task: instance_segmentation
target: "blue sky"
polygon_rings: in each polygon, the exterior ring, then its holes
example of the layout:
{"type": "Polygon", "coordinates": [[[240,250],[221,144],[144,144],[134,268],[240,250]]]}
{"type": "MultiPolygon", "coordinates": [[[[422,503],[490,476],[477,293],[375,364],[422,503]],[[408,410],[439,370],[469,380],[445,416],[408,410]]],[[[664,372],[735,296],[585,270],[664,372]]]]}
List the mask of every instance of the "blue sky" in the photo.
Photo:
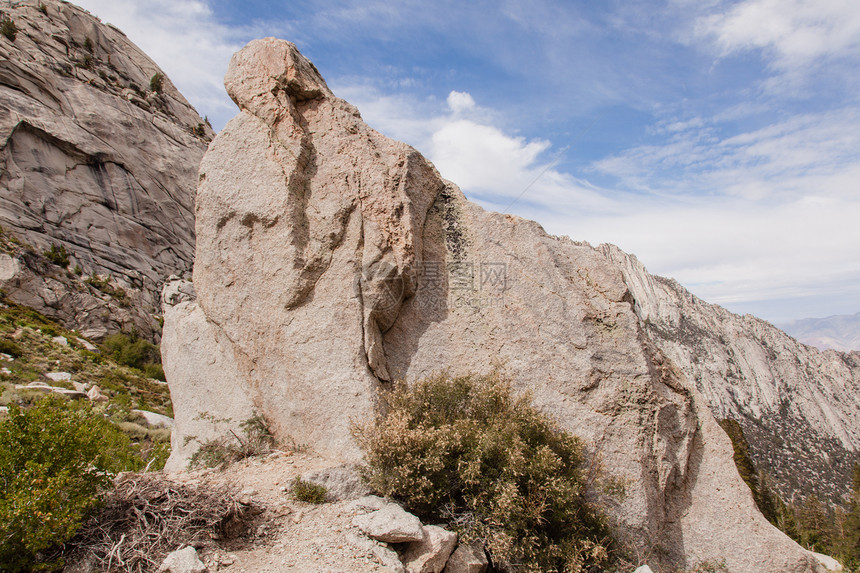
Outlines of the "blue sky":
{"type": "Polygon", "coordinates": [[[272,35],[293,41],[318,67],[335,93],[356,105],[370,125],[419,149],[474,200],[491,209],[521,215],[539,221],[549,232],[596,244],[609,241],[638,256],[651,272],[676,278],[696,295],[740,313],[750,312],[777,323],[806,317],[856,313],[860,308],[860,4],[855,0],[696,0],[476,2],[389,2],[221,0],[79,0],[80,5],[120,28],[158,63],[189,100],[220,129],[236,112],[221,83],[230,55],[250,39],[272,35]]]}

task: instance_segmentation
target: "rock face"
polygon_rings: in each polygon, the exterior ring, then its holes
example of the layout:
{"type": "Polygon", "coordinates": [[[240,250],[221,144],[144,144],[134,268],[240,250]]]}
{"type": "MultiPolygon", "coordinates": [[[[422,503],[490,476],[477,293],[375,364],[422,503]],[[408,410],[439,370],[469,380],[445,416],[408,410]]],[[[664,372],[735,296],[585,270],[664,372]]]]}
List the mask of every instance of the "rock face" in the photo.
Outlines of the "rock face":
{"type": "Polygon", "coordinates": [[[635,301],[634,309],[646,333],[683,372],[705,398],[717,418],[732,418],[740,423],[750,444],[752,457],[757,466],[774,478],[776,487],[785,499],[791,499],[793,495],[814,493],[822,498],[841,503],[845,494],[850,491],[851,473],[860,442],[860,352],[821,351],[800,343],[768,323],[751,315],[739,316],[698,299],[674,281],[650,275],[636,258],[620,251],[617,247],[604,245],[601,249],[608,259],[619,266],[635,301]]]}
{"type": "Polygon", "coordinates": [[[158,294],[165,276],[190,270],[194,250],[193,206],[198,164],[213,133],[152,61],[114,27],[102,23],[83,9],[58,0],[0,0],[0,12],[19,28],[14,41],[0,35],[0,225],[27,247],[10,254],[16,266],[5,259],[0,265],[0,286],[13,301],[25,304],[97,338],[111,331],[135,328],[140,333],[154,339],[157,329],[152,313],[159,314],[158,294]],[[69,254],[69,271],[80,268],[79,276],[46,261],[40,254],[54,246],[69,254]],[[162,75],[161,87],[152,81],[155,75],[162,75]]]}
{"type": "Polygon", "coordinates": [[[626,484],[627,496],[612,510],[620,534],[666,569],[724,560],[730,572],[820,572],[817,560],[768,523],[757,510],[732,461],[732,446],[710,411],[708,398],[644,328],[625,268],[600,249],[547,235],[537,223],[485,211],[469,201],[417,152],[366,127],[355,108],[333,96],[314,67],[289,43],[269,38],[253,42],[233,57],[225,84],[241,110],[213,142],[201,166],[197,206],[197,250],[193,280],[198,297],[165,307],[164,363],[177,414],[174,441],[186,444],[172,453],[169,468],[181,469],[196,446],[206,418],[227,420],[235,426],[254,411],[265,416],[278,436],[292,439],[342,462],[354,461],[360,456],[349,434],[349,421],[374,414],[379,389],[397,377],[413,380],[446,368],[454,374],[504,368],[519,389],[531,391],[536,404],[600,451],[605,467],[626,484]]]}

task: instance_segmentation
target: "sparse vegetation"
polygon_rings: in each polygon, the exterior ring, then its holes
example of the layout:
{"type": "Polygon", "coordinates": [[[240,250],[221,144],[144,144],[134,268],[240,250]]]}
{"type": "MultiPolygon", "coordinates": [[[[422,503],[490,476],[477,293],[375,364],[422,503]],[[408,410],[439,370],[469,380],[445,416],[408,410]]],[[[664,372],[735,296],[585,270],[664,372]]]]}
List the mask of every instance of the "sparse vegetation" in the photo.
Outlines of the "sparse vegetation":
{"type": "Polygon", "coordinates": [[[94,274],[86,278],[84,282],[89,285],[116,300],[122,305],[128,305],[127,292],[121,286],[115,286],[111,284],[112,278],[110,275],[104,277],[94,274]]]}
{"type": "MultiPolygon", "coordinates": [[[[43,556],[72,537],[96,505],[102,490],[109,485],[113,474],[120,471],[140,468],[141,460],[134,452],[129,438],[84,402],[67,402],[59,398],[46,397],[40,400],[31,408],[23,409],[12,403],[8,418],[0,423],[0,521],[5,529],[0,539],[0,560],[9,572],[37,570],[36,564],[43,560],[43,556]]],[[[58,563],[42,564],[49,570],[58,563]]]]}
{"type": "Polygon", "coordinates": [[[605,519],[589,497],[582,441],[565,432],[531,405],[529,396],[514,397],[510,384],[497,373],[484,376],[434,376],[409,386],[399,382],[387,396],[388,412],[374,421],[354,426],[354,435],[367,456],[362,476],[374,491],[395,498],[425,521],[445,521],[465,542],[482,542],[497,566],[513,571],[589,571],[609,562],[610,540],[605,519]]]}
{"type": "Polygon", "coordinates": [[[43,256],[54,264],[66,268],[70,264],[69,254],[63,245],[57,246],[56,244],[52,244],[50,249],[43,251],[43,256]]]}
{"type": "Polygon", "coordinates": [[[164,84],[164,76],[161,72],[157,72],[150,78],[150,90],[155,93],[161,94],[163,92],[164,84]]]}
{"type": "Polygon", "coordinates": [[[84,44],[84,47],[90,54],[94,53],[94,46],[92,41],[90,37],[86,37],[84,44]]]}
{"type": "Polygon", "coordinates": [[[740,425],[735,420],[723,420],[719,422],[731,439],[735,454],[734,459],[740,475],[751,489],[755,502],[764,516],[773,524],[793,539],[809,550],[833,556],[851,571],[860,570],[860,464],[854,464],[853,488],[849,502],[845,507],[829,507],[812,494],[797,502],[787,503],[770,487],[768,476],[757,470],[749,455],[749,447],[740,425]]]}
{"type": "Polygon", "coordinates": [[[261,415],[255,415],[240,424],[242,436],[230,430],[228,434],[217,439],[207,441],[193,454],[189,463],[189,467],[223,467],[245,458],[270,452],[275,443],[274,438],[269,430],[265,420],[261,415]]]}
{"type": "MultiPolygon", "coordinates": [[[[44,372],[59,371],[71,372],[75,380],[89,382],[100,386],[112,405],[126,409],[139,408],[169,415],[172,413],[169,392],[166,385],[152,381],[148,377],[156,377],[159,372],[158,365],[143,363],[143,370],[114,362],[111,356],[89,351],[78,340],[79,335],[64,328],[55,322],[28,308],[16,305],[3,298],[4,307],[0,307],[0,348],[6,348],[8,354],[15,359],[0,363],[9,373],[0,373],[0,389],[5,389],[0,396],[0,406],[14,402],[26,405],[42,394],[14,388],[16,384],[25,385],[30,382],[42,380],[44,372]],[[58,344],[51,339],[60,334],[69,340],[67,345],[58,344]]],[[[154,353],[157,362],[158,351],[155,347],[154,353]]],[[[126,356],[136,353],[126,352],[126,356]]]]}
{"type": "Polygon", "coordinates": [[[17,36],[19,29],[11,18],[7,17],[3,17],[0,21],[0,33],[4,36],[10,41],[14,42],[17,36]]]}
{"type": "Polygon", "coordinates": [[[293,481],[291,490],[293,495],[297,500],[314,504],[321,504],[325,502],[327,490],[324,486],[300,479],[302,477],[298,477],[293,481]]]}
{"type": "Polygon", "coordinates": [[[49,15],[48,14],[47,6],[43,3],[40,3],[38,8],[40,12],[41,12],[45,15],[49,15]]]}

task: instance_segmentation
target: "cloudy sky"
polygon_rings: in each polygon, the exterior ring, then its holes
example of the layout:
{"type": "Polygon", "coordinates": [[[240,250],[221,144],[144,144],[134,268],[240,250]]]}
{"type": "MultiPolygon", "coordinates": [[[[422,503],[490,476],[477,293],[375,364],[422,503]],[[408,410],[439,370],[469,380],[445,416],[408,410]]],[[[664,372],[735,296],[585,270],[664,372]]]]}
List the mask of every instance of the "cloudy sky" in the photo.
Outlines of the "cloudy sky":
{"type": "Polygon", "coordinates": [[[777,323],[801,318],[860,312],[860,3],[855,0],[718,0],[496,1],[180,0],[76,0],[80,5],[120,28],[156,61],[191,102],[218,130],[237,112],[221,84],[231,54],[250,39],[271,35],[291,40],[314,62],[336,94],[356,105],[369,125],[417,147],[474,200],[491,209],[537,219],[549,232],[595,243],[612,242],[637,255],[651,272],[676,278],[698,296],[741,313],[752,313],[777,323]]]}

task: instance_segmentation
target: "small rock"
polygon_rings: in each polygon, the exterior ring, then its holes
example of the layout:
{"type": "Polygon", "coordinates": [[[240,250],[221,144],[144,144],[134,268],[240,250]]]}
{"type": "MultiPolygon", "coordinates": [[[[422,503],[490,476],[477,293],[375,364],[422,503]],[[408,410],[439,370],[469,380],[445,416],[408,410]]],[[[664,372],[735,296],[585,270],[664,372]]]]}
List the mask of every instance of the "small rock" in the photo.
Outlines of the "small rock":
{"type": "Polygon", "coordinates": [[[349,504],[348,510],[356,512],[366,513],[370,511],[378,511],[390,503],[384,499],[374,495],[368,495],[358,499],[349,504]]]}
{"type": "Polygon", "coordinates": [[[381,509],[368,514],[360,515],[354,517],[352,523],[370,537],[384,542],[397,543],[419,541],[423,540],[424,534],[420,520],[414,515],[403,510],[399,505],[391,503],[381,509]]]}
{"type": "Polygon", "coordinates": [[[402,559],[408,573],[441,573],[457,543],[457,534],[436,526],[423,526],[423,536],[422,540],[410,543],[405,552],[402,559]]]}
{"type": "Polygon", "coordinates": [[[844,571],[844,566],[835,559],[825,554],[811,552],[818,562],[829,572],[839,573],[844,571]]]}
{"type": "Polygon", "coordinates": [[[68,346],[68,341],[66,337],[62,336],[55,336],[57,337],[52,337],[52,341],[56,344],[63,346],[68,346]]]}
{"type": "Polygon", "coordinates": [[[132,412],[143,416],[148,426],[153,427],[160,427],[172,429],[174,425],[174,421],[173,418],[157,413],[144,410],[134,409],[132,412]]]}
{"type": "Polygon", "coordinates": [[[238,495],[236,499],[240,503],[244,505],[251,505],[253,501],[253,497],[257,494],[256,490],[250,488],[242,490],[238,495]]]}
{"type": "Polygon", "coordinates": [[[335,501],[355,499],[369,494],[370,490],[361,480],[352,466],[340,466],[305,473],[301,476],[304,481],[323,486],[327,489],[327,501],[335,501]]]}
{"type": "Polygon", "coordinates": [[[44,389],[48,389],[48,390],[52,387],[46,383],[38,381],[28,383],[26,386],[23,387],[29,388],[44,389]]]}
{"type": "Polygon", "coordinates": [[[54,387],[50,389],[53,393],[60,394],[68,398],[73,400],[78,399],[84,399],[88,398],[87,392],[82,392],[75,390],[71,390],[63,388],[58,388],[54,387]]]}
{"type": "Polygon", "coordinates": [[[61,381],[70,381],[72,376],[70,372],[49,372],[44,375],[51,380],[56,382],[61,381]]]}
{"type": "Polygon", "coordinates": [[[4,367],[0,368],[0,373],[5,374],[11,374],[11,369],[10,371],[7,367],[4,367]]]}
{"type": "Polygon", "coordinates": [[[109,399],[101,393],[99,386],[95,385],[87,392],[87,397],[94,402],[105,402],[109,399]]]}
{"type": "Polygon", "coordinates": [[[443,573],[485,573],[489,564],[485,553],[483,549],[480,545],[459,545],[448,560],[443,573]]]}
{"type": "Polygon", "coordinates": [[[88,341],[80,337],[76,337],[76,342],[82,346],[82,347],[91,352],[98,352],[98,348],[94,345],[88,341]]]}
{"type": "Polygon", "coordinates": [[[393,573],[406,573],[406,570],[400,560],[396,552],[389,547],[362,536],[352,533],[346,533],[345,540],[358,549],[364,552],[370,556],[387,570],[393,573]]]}
{"type": "Polygon", "coordinates": [[[8,414],[8,410],[9,411],[7,406],[0,406],[0,415],[4,415],[8,414]]]}
{"type": "Polygon", "coordinates": [[[80,392],[82,392],[86,393],[89,389],[89,385],[85,383],[77,382],[72,381],[72,384],[74,389],[80,392]]]}
{"type": "Polygon", "coordinates": [[[172,552],[167,556],[158,569],[158,573],[207,573],[207,568],[199,558],[193,546],[188,546],[183,549],[172,552]]]}
{"type": "Polygon", "coordinates": [[[652,569],[647,565],[643,565],[639,567],[632,573],[653,573],[652,569]]]}

